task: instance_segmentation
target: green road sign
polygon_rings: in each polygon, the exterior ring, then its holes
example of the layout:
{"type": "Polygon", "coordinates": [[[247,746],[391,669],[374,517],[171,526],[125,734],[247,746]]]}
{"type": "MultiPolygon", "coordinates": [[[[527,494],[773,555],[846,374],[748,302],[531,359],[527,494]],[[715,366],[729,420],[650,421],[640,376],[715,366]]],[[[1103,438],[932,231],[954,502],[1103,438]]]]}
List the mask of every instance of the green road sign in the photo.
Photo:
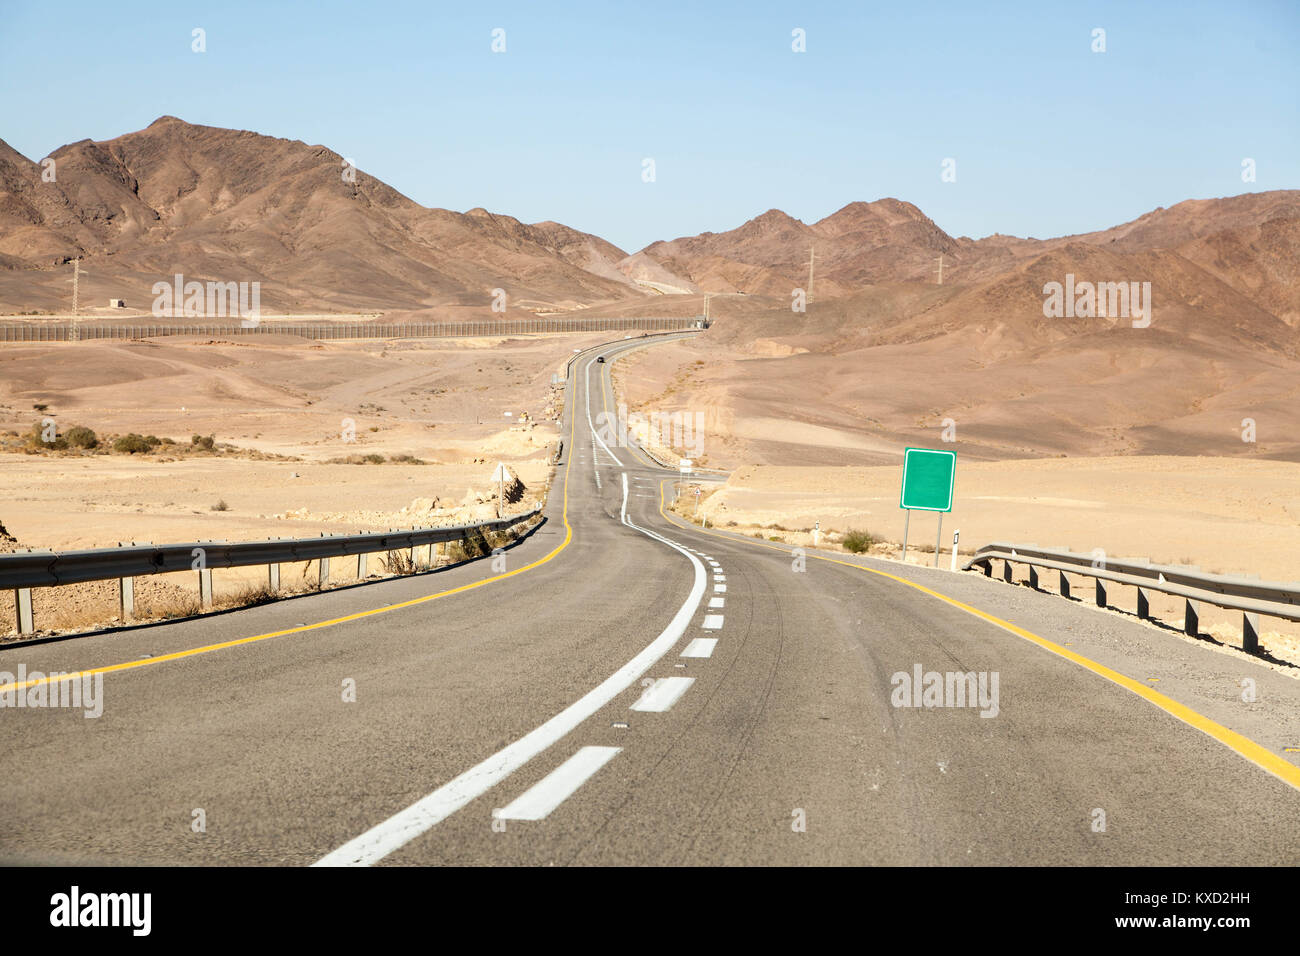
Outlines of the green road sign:
{"type": "Polygon", "coordinates": [[[918,448],[906,448],[899,506],[904,509],[948,512],[952,510],[955,469],[955,452],[918,448]]]}

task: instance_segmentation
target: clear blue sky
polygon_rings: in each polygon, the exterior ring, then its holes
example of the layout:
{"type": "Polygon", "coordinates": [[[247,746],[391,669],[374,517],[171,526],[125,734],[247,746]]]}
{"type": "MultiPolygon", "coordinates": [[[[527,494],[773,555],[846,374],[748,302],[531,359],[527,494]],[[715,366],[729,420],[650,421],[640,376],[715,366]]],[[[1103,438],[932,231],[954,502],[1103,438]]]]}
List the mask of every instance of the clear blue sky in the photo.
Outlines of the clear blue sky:
{"type": "Polygon", "coordinates": [[[913,202],[952,235],[1060,235],[1110,226],[1180,200],[1300,186],[1300,2],[1235,2],[999,3],[982,12],[972,3],[553,3],[215,2],[211,3],[0,0],[0,137],[32,160],[79,138],[105,139],[144,127],[161,115],[327,145],[422,204],[462,210],[480,206],[528,221],[555,219],[634,251],[657,239],[730,229],[773,206],[811,223],[851,201],[893,196],[913,202]],[[806,29],[807,53],[791,52],[791,30],[806,29]],[[507,52],[491,53],[491,30],[505,28],[507,52]],[[206,29],[207,52],[191,52],[192,28],[206,29]],[[940,182],[941,162],[956,159],[957,182],[940,182]],[[1257,182],[1240,179],[1244,156],[1257,161],[1257,182]],[[642,183],[642,159],[655,159],[657,182],[642,183]],[[1106,53],[1090,51],[1095,27],[1106,29],[1106,53]]]}

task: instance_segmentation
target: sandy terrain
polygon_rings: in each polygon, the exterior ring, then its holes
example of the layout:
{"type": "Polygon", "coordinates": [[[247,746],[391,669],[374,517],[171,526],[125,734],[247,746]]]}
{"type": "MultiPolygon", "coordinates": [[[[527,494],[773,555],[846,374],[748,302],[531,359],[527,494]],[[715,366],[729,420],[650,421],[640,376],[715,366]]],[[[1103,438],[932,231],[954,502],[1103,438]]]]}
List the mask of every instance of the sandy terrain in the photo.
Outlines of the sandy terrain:
{"type": "MultiPolygon", "coordinates": [[[[574,349],[607,339],[607,334],[431,342],[315,343],[286,338],[253,344],[174,339],[146,342],[10,346],[0,351],[0,549],[113,547],[119,542],[231,541],[463,523],[490,519],[496,512],[495,464],[502,460],[523,483],[523,496],[510,510],[524,511],[543,500],[550,477],[561,391],[550,384],[574,349]],[[90,427],[101,439],[97,449],[22,453],[25,435],[46,416],[63,436],[74,426],[90,427]],[[112,438],[134,432],[175,441],[136,455],[108,450],[112,438]],[[213,451],[193,448],[192,435],[213,435],[213,451]]],[[[38,625],[44,630],[99,626],[115,620],[116,584],[103,582],[38,591],[35,596],[38,625]]],[[[193,610],[194,574],[155,577],[138,584],[138,620],[193,610]]],[[[218,604],[258,585],[259,570],[216,571],[218,604]]],[[[315,566],[285,567],[285,590],[313,587],[315,566]]],[[[332,582],[349,580],[349,562],[334,562],[332,582]]],[[[13,627],[11,598],[0,598],[4,629],[13,627]]]]}
{"type": "MultiPolygon", "coordinates": [[[[489,480],[495,464],[353,465],[204,458],[166,462],[144,460],[142,456],[66,459],[5,455],[0,456],[0,500],[4,501],[3,523],[21,546],[60,549],[115,546],[119,541],[163,543],[202,540],[244,540],[446,524],[491,519],[495,514],[495,484],[489,480]],[[229,510],[211,510],[223,501],[229,510]]],[[[545,458],[509,462],[528,490],[518,509],[527,510],[543,492],[551,469],[545,458]]]]}
{"type": "MultiPolygon", "coordinates": [[[[1101,547],[1114,557],[1146,557],[1160,563],[1194,563],[1213,573],[1255,573],[1274,580],[1291,581],[1300,573],[1300,464],[1207,458],[1119,457],[1095,459],[1051,459],[999,462],[958,462],[955,509],[944,518],[944,549],[950,548],[952,530],[960,529],[963,552],[995,540],[1087,551],[1101,547]]],[[[818,519],[826,532],[861,528],[894,542],[901,541],[905,514],[898,508],[900,466],[826,468],[765,466],[740,467],[720,489],[704,498],[702,506],[718,524],[779,525],[792,530],[808,530],[818,519]]],[[[934,515],[914,512],[909,543],[933,548],[936,524],[934,515]]]]}
{"type": "Polygon", "coordinates": [[[253,345],[170,338],[156,342],[8,346],[0,354],[0,520],[20,547],[64,549],[115,545],[120,540],[153,541],[228,540],[479,520],[494,510],[491,472],[503,460],[523,481],[531,498],[543,492],[557,435],[554,419],[563,393],[550,385],[573,350],[609,337],[597,334],[489,341],[463,340],[435,343],[313,343],[287,339],[253,345]],[[19,453],[23,435],[48,415],[62,436],[74,425],[92,428],[102,441],[96,452],[19,453]],[[132,432],[176,440],[147,454],[106,453],[107,438],[132,432]],[[193,434],[215,436],[216,452],[199,452],[190,446],[193,434]],[[347,464],[366,456],[380,456],[384,463],[347,464]],[[395,463],[391,458],[408,454],[421,463],[395,463]]]}
{"type": "MultiPolygon", "coordinates": [[[[1158,563],[1192,565],[1211,573],[1257,575],[1266,580],[1292,582],[1300,575],[1300,464],[1207,458],[1127,457],[1117,458],[958,463],[955,509],[944,517],[941,566],[948,567],[954,529],[961,532],[959,551],[964,557],[992,540],[1087,552],[1100,547],[1110,558],[1147,558],[1158,563]]],[[[844,531],[866,529],[882,542],[871,549],[872,556],[899,560],[905,514],[897,507],[901,467],[786,467],[761,465],[740,467],[722,486],[703,484],[698,512],[716,527],[801,546],[813,546],[813,525],[820,521],[820,546],[839,550],[844,531]]],[[[1265,618],[1260,641],[1278,658],[1300,666],[1300,625],[1265,618]]],[[[912,513],[908,561],[932,564],[937,522],[934,514],[912,513]]],[[[1202,631],[1230,647],[1241,643],[1240,614],[1206,606],[1202,610],[1202,631]]],[[[1181,627],[1182,601],[1153,594],[1152,611],[1159,621],[1181,627]]],[[[1132,614],[1136,599],[1133,588],[1113,588],[1108,602],[1132,614]]],[[[700,521],[690,495],[677,508],[685,518],[700,521]]],[[[1090,595],[1091,580],[1077,575],[1072,582],[1076,594],[1090,595]]]]}
{"type": "Polygon", "coordinates": [[[155,434],[187,445],[194,434],[214,435],[216,441],[263,453],[322,461],[356,455],[411,455],[424,461],[449,464],[545,458],[556,436],[547,408],[560,395],[549,384],[573,350],[610,337],[599,333],[589,335],[425,342],[322,343],[287,338],[253,344],[169,338],[156,341],[7,346],[0,353],[0,430],[25,433],[46,416],[53,417],[61,434],[80,424],[100,434],[155,434]]]}

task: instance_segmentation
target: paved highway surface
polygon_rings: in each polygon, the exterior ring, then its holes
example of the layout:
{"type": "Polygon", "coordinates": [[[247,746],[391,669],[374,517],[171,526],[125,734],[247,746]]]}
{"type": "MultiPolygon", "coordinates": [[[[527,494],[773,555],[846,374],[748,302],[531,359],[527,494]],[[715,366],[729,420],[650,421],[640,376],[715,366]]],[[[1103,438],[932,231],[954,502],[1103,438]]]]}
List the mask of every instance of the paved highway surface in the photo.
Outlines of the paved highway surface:
{"type": "Polygon", "coordinates": [[[0,857],[9,863],[337,865],[522,864],[1296,864],[1300,859],[1300,741],[1300,682],[1255,663],[1212,652],[1124,618],[980,577],[791,548],[690,526],[663,513],[675,477],[597,425],[614,408],[607,361],[645,341],[617,342],[576,358],[566,392],[565,449],[541,528],[509,551],[504,574],[486,561],[221,615],[0,651],[0,672],[103,670],[103,716],[93,720],[66,709],[1,709],[0,857]],[[894,706],[916,670],[987,675],[982,706],[894,706]],[[1257,681],[1257,700],[1242,700],[1242,679],[1257,681]]]}

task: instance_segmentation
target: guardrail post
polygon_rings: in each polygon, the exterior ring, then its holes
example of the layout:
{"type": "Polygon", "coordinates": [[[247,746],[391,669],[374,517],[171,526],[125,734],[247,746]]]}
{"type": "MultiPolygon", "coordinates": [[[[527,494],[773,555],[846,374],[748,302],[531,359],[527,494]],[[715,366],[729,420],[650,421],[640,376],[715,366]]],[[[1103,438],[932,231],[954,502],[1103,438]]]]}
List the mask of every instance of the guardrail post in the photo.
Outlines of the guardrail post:
{"type": "Polygon", "coordinates": [[[1028,568],[1028,582],[1030,587],[1035,590],[1039,589],[1038,571],[1036,567],[1031,564],[1028,568]]]}
{"type": "Polygon", "coordinates": [[[35,632],[31,588],[18,588],[13,591],[16,616],[17,631],[20,635],[31,634],[35,632]]]}
{"type": "Polygon", "coordinates": [[[1243,651],[1252,654],[1259,654],[1259,615],[1252,612],[1243,612],[1243,651]]]}
{"type": "Polygon", "coordinates": [[[1197,636],[1199,633],[1199,611],[1197,603],[1189,599],[1185,599],[1184,633],[1191,636],[1197,636]]]}
{"type": "MultiPolygon", "coordinates": [[[[119,601],[120,619],[124,622],[132,620],[134,613],[134,579],[130,577],[118,578],[119,592],[119,601]]],[[[128,543],[119,541],[117,547],[124,547],[128,543]]]]}
{"type": "Polygon", "coordinates": [[[1107,603],[1106,582],[1099,578],[1095,579],[1095,600],[1096,606],[1103,608],[1107,607],[1107,603]]]}
{"type": "Polygon", "coordinates": [[[1013,579],[1013,572],[1011,560],[1004,560],[1003,571],[1003,578],[1006,583],[1011,583],[1013,579]]]}
{"type": "Polygon", "coordinates": [[[1139,619],[1146,620],[1150,618],[1149,596],[1145,588],[1137,587],[1137,615],[1139,619]]]}
{"type": "Polygon", "coordinates": [[[1068,577],[1064,571],[1059,571],[1059,592],[1061,596],[1068,599],[1071,597],[1070,584],[1068,577]]]}
{"type": "Polygon", "coordinates": [[[364,551],[357,555],[356,578],[363,581],[367,575],[367,555],[364,551]]]}
{"type": "Polygon", "coordinates": [[[277,563],[272,563],[268,565],[268,589],[273,593],[278,593],[280,586],[280,565],[277,563]]]}
{"type": "Polygon", "coordinates": [[[199,586],[200,602],[203,609],[210,609],[213,604],[213,582],[211,569],[205,567],[198,570],[199,580],[199,586]]]}

